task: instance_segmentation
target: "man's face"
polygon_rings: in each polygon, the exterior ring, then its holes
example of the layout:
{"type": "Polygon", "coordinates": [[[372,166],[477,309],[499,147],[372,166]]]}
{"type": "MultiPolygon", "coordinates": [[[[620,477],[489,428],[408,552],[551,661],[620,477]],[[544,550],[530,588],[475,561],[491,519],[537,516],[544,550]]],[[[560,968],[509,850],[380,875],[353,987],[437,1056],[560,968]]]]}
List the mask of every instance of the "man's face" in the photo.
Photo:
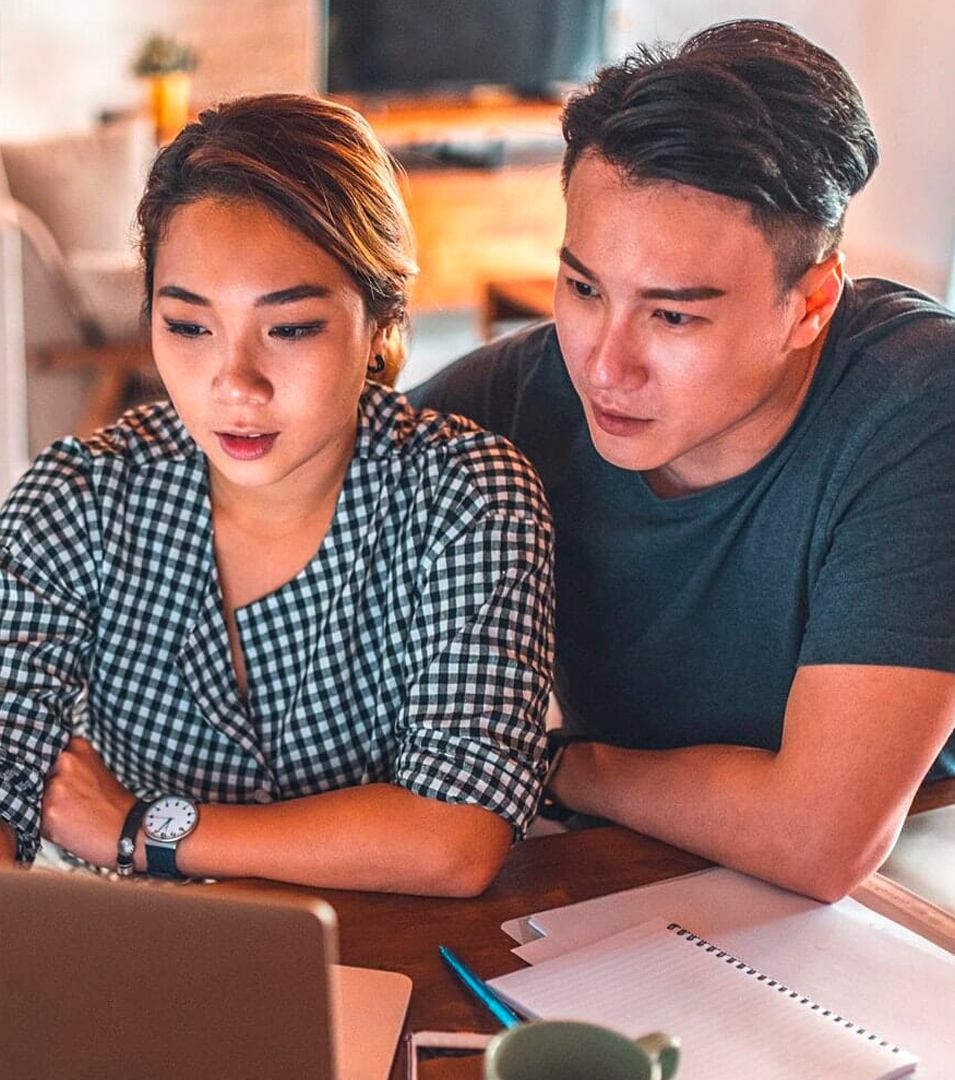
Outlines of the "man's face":
{"type": "Polygon", "coordinates": [[[818,350],[793,346],[806,336],[796,330],[806,309],[806,296],[799,286],[780,298],[773,254],[744,202],[666,181],[635,185],[597,155],[583,155],[571,174],[567,197],[567,225],[554,301],[558,337],[572,381],[582,401],[593,442],[604,459],[625,469],[640,470],[657,493],[670,497],[706,488],[746,471],[774,447],[792,423],[811,380],[818,350]]]}

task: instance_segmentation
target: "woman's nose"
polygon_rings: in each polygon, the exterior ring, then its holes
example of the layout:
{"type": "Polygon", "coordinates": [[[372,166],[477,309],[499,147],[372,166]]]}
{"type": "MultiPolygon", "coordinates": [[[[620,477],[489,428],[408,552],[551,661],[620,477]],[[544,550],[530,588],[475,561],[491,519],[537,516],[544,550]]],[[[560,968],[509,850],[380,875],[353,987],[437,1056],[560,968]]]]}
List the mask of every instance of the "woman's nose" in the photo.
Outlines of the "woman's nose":
{"type": "Polygon", "coordinates": [[[213,380],[212,392],[214,400],[224,403],[237,404],[263,404],[270,399],[272,391],[271,384],[247,348],[230,348],[224,355],[213,380]]]}

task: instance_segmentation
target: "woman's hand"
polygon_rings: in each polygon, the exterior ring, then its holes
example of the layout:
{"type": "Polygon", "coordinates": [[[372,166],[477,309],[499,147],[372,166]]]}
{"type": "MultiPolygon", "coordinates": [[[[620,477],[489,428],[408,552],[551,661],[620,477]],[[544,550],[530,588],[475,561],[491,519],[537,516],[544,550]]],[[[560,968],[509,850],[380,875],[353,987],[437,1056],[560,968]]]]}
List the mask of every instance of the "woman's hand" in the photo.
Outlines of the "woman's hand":
{"type": "Polygon", "coordinates": [[[42,835],[91,863],[111,867],[115,865],[118,841],[126,815],[136,798],[111,774],[87,739],[75,736],[60,754],[46,784],[42,808],[42,835]]]}

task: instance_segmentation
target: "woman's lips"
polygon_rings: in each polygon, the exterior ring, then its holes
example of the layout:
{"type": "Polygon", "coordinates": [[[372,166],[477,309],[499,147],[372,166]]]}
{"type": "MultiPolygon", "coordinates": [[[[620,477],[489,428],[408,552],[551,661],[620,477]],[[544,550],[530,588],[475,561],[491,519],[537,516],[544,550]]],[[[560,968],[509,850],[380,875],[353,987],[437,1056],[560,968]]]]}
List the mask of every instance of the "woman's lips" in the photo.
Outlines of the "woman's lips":
{"type": "Polygon", "coordinates": [[[603,410],[593,404],[592,409],[594,421],[600,429],[611,435],[620,436],[631,436],[644,432],[654,421],[650,419],[629,417],[603,410]]]}
{"type": "Polygon", "coordinates": [[[225,432],[215,432],[221,447],[225,454],[233,459],[241,461],[250,461],[257,460],[267,455],[272,449],[278,437],[278,433],[269,433],[244,435],[225,432]]]}

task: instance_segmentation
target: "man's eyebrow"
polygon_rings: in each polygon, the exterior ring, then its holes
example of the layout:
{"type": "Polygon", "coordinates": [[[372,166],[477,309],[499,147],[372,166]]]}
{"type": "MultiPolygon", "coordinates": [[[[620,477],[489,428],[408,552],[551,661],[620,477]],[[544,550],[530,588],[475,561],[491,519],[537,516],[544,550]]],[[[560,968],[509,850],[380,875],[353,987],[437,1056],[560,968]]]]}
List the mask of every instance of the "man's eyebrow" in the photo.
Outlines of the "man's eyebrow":
{"type": "Polygon", "coordinates": [[[653,300],[670,300],[678,302],[688,302],[715,299],[726,295],[725,290],[710,286],[696,286],[681,288],[652,288],[641,290],[638,294],[642,299],[653,300]]]}
{"type": "MultiPolygon", "coordinates": [[[[668,300],[676,302],[689,302],[715,299],[726,295],[725,290],[712,286],[690,286],[678,288],[657,287],[640,290],[637,295],[644,300],[668,300]]],[[[559,255],[562,262],[590,280],[596,280],[596,275],[565,246],[561,246],[559,255]]]]}
{"type": "Polygon", "coordinates": [[[269,306],[293,303],[303,299],[320,298],[327,298],[332,293],[328,287],[320,285],[304,283],[263,295],[256,299],[255,306],[269,306]]]}
{"type": "Polygon", "coordinates": [[[180,300],[184,302],[205,307],[210,307],[210,301],[203,297],[190,291],[174,285],[167,285],[158,289],[157,295],[161,297],[167,297],[180,300]]]}
{"type": "Polygon", "coordinates": [[[596,280],[594,273],[574,255],[565,244],[559,250],[559,255],[560,261],[584,276],[591,280],[596,280]]]}

